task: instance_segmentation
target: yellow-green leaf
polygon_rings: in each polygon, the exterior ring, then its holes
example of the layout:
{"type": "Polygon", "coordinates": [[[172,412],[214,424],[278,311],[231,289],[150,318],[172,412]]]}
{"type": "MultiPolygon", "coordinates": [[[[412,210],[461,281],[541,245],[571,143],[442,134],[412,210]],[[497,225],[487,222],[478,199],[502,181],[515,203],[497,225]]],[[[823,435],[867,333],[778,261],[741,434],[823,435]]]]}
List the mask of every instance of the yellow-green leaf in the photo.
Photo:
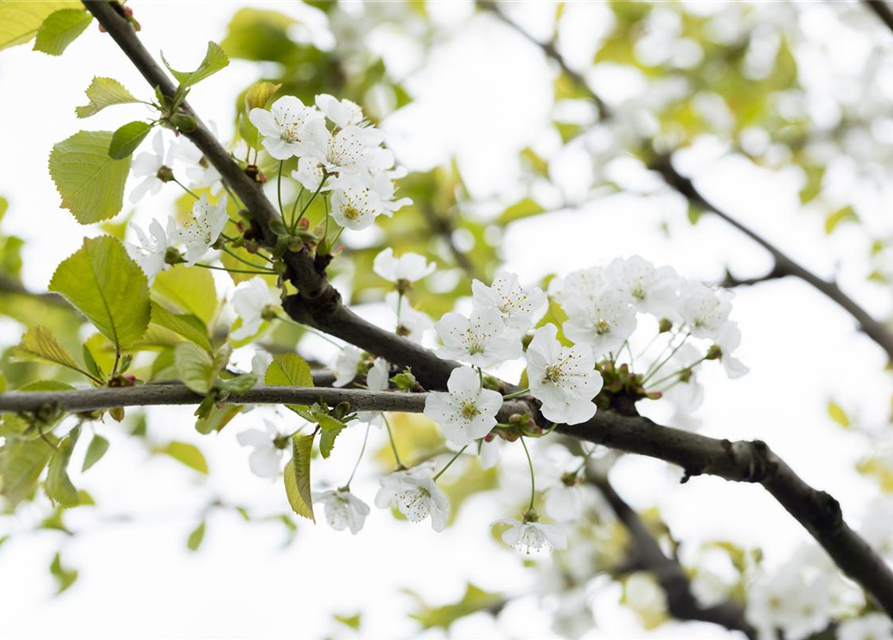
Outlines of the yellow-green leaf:
{"type": "Polygon", "coordinates": [[[82,248],[59,265],[49,285],[49,290],[61,294],[96,326],[99,331],[120,348],[134,344],[142,338],[148,327],[150,319],[150,306],[147,278],[141,269],[128,255],[121,242],[108,236],[103,236],[85,240],[82,248]]]}
{"type": "Polygon", "coordinates": [[[0,50],[9,47],[25,43],[34,37],[45,20],[52,14],[58,10],[75,8],[82,6],[80,2],[72,1],[18,1],[4,0],[0,5],[0,50]]]}
{"type": "Polygon", "coordinates": [[[182,87],[189,87],[203,80],[224,68],[229,64],[229,60],[223,49],[217,44],[213,42],[209,42],[206,54],[200,65],[195,71],[189,72],[183,72],[174,70],[168,63],[162,53],[162,59],[165,65],[171,73],[179,82],[182,87]]]}
{"type": "Polygon", "coordinates": [[[828,215],[825,221],[825,230],[828,235],[832,234],[840,223],[847,221],[858,221],[858,216],[852,206],[846,206],[828,215]]]}
{"type": "Polygon", "coordinates": [[[97,463],[106,453],[110,445],[109,441],[96,433],[88,446],[82,467],[82,472],[85,472],[97,463]]]}
{"type": "Polygon", "coordinates": [[[840,405],[833,401],[829,401],[827,407],[828,414],[835,423],[844,428],[849,428],[851,424],[848,416],[844,409],[840,405]]]}
{"type": "Polygon", "coordinates": [[[82,131],[53,146],[49,162],[49,172],[62,198],[61,207],[68,209],[81,224],[91,224],[112,218],[122,210],[125,184],[130,167],[130,156],[120,159],[112,159],[108,153],[114,133],[106,131],[89,132],[82,131]]]}
{"type": "Polygon", "coordinates": [[[73,507],[80,504],[78,492],[71,481],[67,471],[69,462],[80,433],[80,427],[75,427],[61,442],[54,452],[49,463],[47,479],[45,484],[46,494],[53,501],[63,507],[73,507]]]}
{"type": "Polygon", "coordinates": [[[152,287],[153,291],[182,311],[194,315],[207,324],[211,322],[217,310],[218,300],[213,277],[209,270],[198,267],[188,267],[179,265],[171,269],[158,273],[152,287]]]}
{"type": "Polygon", "coordinates": [[[293,511],[300,516],[315,522],[313,511],[310,484],[310,464],[314,437],[310,435],[303,435],[297,434],[292,437],[292,444],[293,458],[287,465],[284,472],[284,479],[287,497],[293,511]]]}
{"type": "Polygon", "coordinates": [[[207,474],[209,470],[205,457],[197,447],[191,444],[177,441],[173,441],[156,451],[159,453],[165,454],[202,474],[207,474]]]}
{"type": "Polygon", "coordinates": [[[174,348],[174,360],[178,377],[191,390],[202,395],[206,395],[213,385],[216,374],[216,370],[212,359],[208,352],[191,342],[182,342],[174,348]]]}
{"type": "Polygon", "coordinates": [[[151,307],[151,322],[177,334],[198,345],[210,353],[212,348],[205,325],[196,316],[187,314],[174,314],[152,300],[151,307]]]}
{"type": "Polygon", "coordinates": [[[197,551],[200,546],[201,545],[205,535],[206,526],[206,522],[202,521],[189,535],[187,541],[187,548],[191,551],[197,551]]]}
{"type": "Polygon", "coordinates": [[[111,78],[101,77],[94,77],[86,92],[87,97],[91,102],[87,105],[76,107],[75,111],[78,118],[84,118],[94,115],[106,107],[118,104],[135,103],[140,102],[119,82],[111,78]]]}
{"type": "MultiPolygon", "coordinates": [[[[311,372],[308,364],[301,357],[294,354],[276,354],[265,372],[264,381],[266,385],[285,386],[297,386],[310,387],[314,386],[311,372]]],[[[285,405],[290,409],[300,413],[308,410],[307,405],[285,405]]]]}
{"type": "Polygon", "coordinates": [[[19,502],[32,494],[37,486],[41,474],[48,463],[54,451],[53,447],[59,440],[50,434],[45,434],[46,440],[40,437],[31,440],[19,439],[8,439],[0,449],[0,493],[14,506],[19,502]]]}
{"type": "Polygon", "coordinates": [[[50,330],[41,326],[35,326],[24,334],[19,345],[13,349],[13,355],[17,358],[24,360],[35,360],[50,363],[68,368],[87,375],[64,347],[58,343],[50,330]]]}
{"type": "Polygon", "coordinates": [[[122,159],[131,156],[133,153],[150,132],[152,128],[151,124],[141,121],[134,121],[124,125],[116,130],[113,134],[108,150],[109,156],[114,159],[122,159]]]}
{"type": "Polygon", "coordinates": [[[88,27],[92,20],[92,15],[83,9],[70,8],[57,11],[48,16],[41,25],[36,35],[34,50],[57,56],[62,54],[67,47],[88,27]]]}

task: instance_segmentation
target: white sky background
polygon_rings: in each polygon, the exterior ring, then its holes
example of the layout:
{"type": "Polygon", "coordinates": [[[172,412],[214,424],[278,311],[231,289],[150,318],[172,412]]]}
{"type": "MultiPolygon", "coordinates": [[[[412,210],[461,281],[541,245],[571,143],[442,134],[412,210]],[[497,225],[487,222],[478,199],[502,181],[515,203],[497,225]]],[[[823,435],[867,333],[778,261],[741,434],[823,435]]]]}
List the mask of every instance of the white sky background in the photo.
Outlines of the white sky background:
{"type": "MultiPolygon", "coordinates": [[[[82,572],[73,590],[55,599],[47,568],[61,536],[51,532],[18,537],[0,550],[0,637],[320,637],[337,629],[329,614],[362,612],[365,637],[412,637],[417,626],[404,615],[411,602],[398,591],[409,586],[434,601],[458,600],[467,579],[493,591],[525,592],[536,575],[521,568],[518,556],[491,541],[488,523],[508,515],[528,489],[523,474],[506,499],[472,499],[454,527],[442,534],[395,520],[376,509],[358,537],[302,523],[296,544],[282,551],[280,526],[242,523],[233,513],[211,515],[204,547],[196,555],[185,551],[185,540],[210,492],[194,489],[193,473],[171,460],[152,458],[106,423],[97,429],[114,441],[110,454],[79,483],[96,496],[102,514],[137,513],[137,525],[104,524],[65,545],[64,560],[82,572]]],[[[765,439],[806,481],[837,496],[850,523],[859,524],[876,489],[852,470],[865,448],[865,439],[834,426],[824,412],[827,398],[834,396],[862,423],[880,425],[889,410],[891,385],[881,350],[857,332],[846,313],[799,281],[786,280],[739,291],[733,313],[745,337],[739,354],[753,372],[742,380],[728,381],[715,366],[703,374],[707,400],[697,413],[708,436],[765,439]]],[[[553,71],[536,49],[488,17],[466,21],[464,7],[438,7],[449,30],[429,61],[432,67],[413,82],[419,101],[386,125],[404,164],[420,170],[458,154],[469,185],[481,196],[517,195],[517,151],[538,139],[552,108],[549,85],[553,71]]],[[[25,282],[32,290],[44,290],[54,268],[95,231],[79,226],[64,209],[45,168],[51,146],[82,128],[111,129],[142,114],[142,106],[111,108],[83,123],[73,113],[93,75],[115,77],[138,96],[150,96],[147,86],[113,43],[93,27],[58,60],[22,47],[0,52],[0,194],[11,201],[2,229],[27,239],[25,282]]],[[[718,220],[707,217],[691,228],[679,202],[620,198],[516,224],[502,243],[507,266],[528,281],[636,253],[692,277],[716,280],[727,263],[739,276],[757,275],[770,267],[766,254],[718,220]],[[661,233],[660,223],[670,224],[672,238],[661,233]]],[[[690,544],[719,537],[762,548],[772,563],[784,560],[808,535],[760,488],[701,477],[679,487],[679,473],[661,462],[629,457],[619,463],[613,477],[619,492],[637,508],[658,505],[676,537],[690,544]]],[[[825,277],[838,268],[842,286],[874,313],[887,313],[890,295],[864,282],[866,255],[863,234],[845,227],[828,240],[820,218],[799,210],[797,178],[724,162],[699,172],[705,192],[825,277]]],[[[258,421],[260,412],[241,416],[217,437],[197,436],[189,408],[158,408],[148,414],[151,435],[201,442],[211,465],[210,489],[261,513],[288,509],[281,483],[270,484],[249,474],[246,450],[237,445],[234,434],[258,421]]],[[[132,2],[146,47],[184,68],[200,59],[208,40],[221,41],[231,14],[246,2],[132,2]]],[[[226,136],[231,130],[234,93],[262,75],[256,65],[238,60],[194,90],[189,100],[205,120],[215,120],[226,136]]],[[[550,637],[548,618],[528,599],[508,608],[496,623],[482,614],[456,624],[454,637],[550,637]]],[[[598,597],[594,638],[644,636],[631,615],[615,605],[620,593],[614,588],[598,597]]],[[[362,440],[362,429],[351,429],[340,438],[334,461],[313,467],[317,480],[338,483],[348,474],[362,440]]],[[[728,637],[710,625],[667,625],[650,637],[728,637]]],[[[171,189],[139,206],[138,221],[165,215],[177,193],[171,189]]],[[[371,462],[361,469],[354,491],[370,504],[378,482],[371,462]]],[[[577,31],[594,24],[599,7],[578,5],[577,31]]],[[[6,320],[0,324],[0,340],[17,343],[22,328],[6,320]]],[[[550,8],[528,4],[523,11],[535,29],[550,8]]],[[[250,3],[297,15],[295,3],[250,3]]],[[[93,513],[69,513],[72,527],[91,522],[93,513]]],[[[384,443],[382,432],[372,432],[372,449],[384,443]]],[[[18,522],[23,527],[35,514],[24,513],[18,522]]]]}

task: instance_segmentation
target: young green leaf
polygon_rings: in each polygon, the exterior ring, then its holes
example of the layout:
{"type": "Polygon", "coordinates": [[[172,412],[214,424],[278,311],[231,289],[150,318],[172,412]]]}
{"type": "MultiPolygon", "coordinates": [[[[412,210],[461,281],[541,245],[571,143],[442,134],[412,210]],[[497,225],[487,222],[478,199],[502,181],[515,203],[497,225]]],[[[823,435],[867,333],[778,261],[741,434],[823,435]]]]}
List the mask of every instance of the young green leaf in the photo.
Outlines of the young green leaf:
{"type": "Polygon", "coordinates": [[[76,107],[75,111],[78,118],[84,118],[94,115],[106,107],[118,104],[136,103],[141,101],[135,97],[119,82],[113,79],[104,77],[94,77],[86,92],[87,97],[91,102],[87,105],[76,107]]]}
{"type": "Polygon", "coordinates": [[[92,132],[82,131],[53,146],[49,162],[50,174],[62,199],[61,207],[68,209],[81,224],[91,224],[112,218],[122,210],[124,189],[130,166],[130,157],[117,160],[109,157],[108,152],[113,136],[112,132],[102,131],[92,132]]]}
{"type": "Polygon", "coordinates": [[[210,354],[192,342],[184,342],[177,345],[174,350],[174,361],[178,376],[183,383],[191,390],[205,396],[212,388],[216,374],[213,361],[210,354]]]}
{"type": "Polygon", "coordinates": [[[57,585],[57,595],[62,593],[74,584],[78,577],[78,571],[64,567],[61,562],[61,555],[57,552],[55,555],[50,567],[50,573],[55,578],[57,585]]]}
{"type": "Polygon", "coordinates": [[[88,446],[82,467],[82,472],[85,472],[97,463],[106,453],[110,445],[109,441],[96,433],[88,446]]]}
{"type": "Polygon", "coordinates": [[[229,63],[229,59],[223,49],[217,44],[213,42],[209,42],[206,54],[200,65],[195,71],[189,72],[183,72],[174,70],[168,63],[162,54],[162,59],[165,65],[171,73],[178,81],[183,89],[194,85],[226,67],[229,63]]]}
{"type": "Polygon", "coordinates": [[[312,411],[312,415],[321,428],[319,448],[323,458],[328,458],[330,455],[337,437],[346,426],[346,425],[328,414],[318,411],[312,411]]]}
{"type": "MultiPolygon", "coordinates": [[[[276,354],[265,372],[264,382],[268,385],[283,386],[301,386],[310,387],[314,386],[311,372],[308,364],[301,357],[294,354],[276,354]]],[[[309,409],[306,405],[285,405],[291,410],[296,412],[305,417],[309,409]]]]}
{"type": "Polygon", "coordinates": [[[34,50],[57,56],[62,54],[67,47],[88,27],[92,20],[92,15],[84,9],[63,9],[50,14],[38,29],[34,46],[34,50]]]}
{"type": "Polygon", "coordinates": [[[315,518],[313,512],[310,484],[310,463],[314,436],[297,434],[292,437],[292,444],[293,458],[287,465],[284,472],[284,479],[287,496],[292,509],[298,515],[309,519],[315,523],[315,518]]]}
{"type": "Polygon", "coordinates": [[[191,444],[177,441],[173,441],[156,451],[159,453],[165,454],[177,460],[200,473],[207,474],[209,470],[205,457],[197,447],[191,444]]]}
{"type": "Polygon", "coordinates": [[[87,374],[77,363],[66,349],[58,343],[50,330],[41,326],[35,326],[28,330],[22,337],[20,344],[13,349],[13,355],[17,358],[23,360],[35,360],[49,363],[65,367],[86,375],[87,374]]]}
{"type": "Polygon", "coordinates": [[[142,121],[134,121],[124,125],[115,131],[112,137],[108,150],[108,155],[112,158],[118,160],[131,156],[152,129],[151,125],[142,121]]]}
{"type": "Polygon", "coordinates": [[[196,421],[195,427],[198,432],[204,435],[220,431],[237,415],[242,411],[243,406],[234,404],[226,404],[222,406],[213,406],[207,416],[196,421]]]}
{"type": "Polygon", "coordinates": [[[187,548],[191,551],[197,551],[201,544],[204,538],[206,527],[206,522],[202,521],[189,535],[187,541],[187,548]]]}
{"type": "Polygon", "coordinates": [[[833,401],[829,401],[827,407],[828,414],[835,423],[844,428],[849,428],[851,424],[850,420],[845,410],[840,405],[833,401]]]}
{"type": "Polygon", "coordinates": [[[54,451],[54,447],[58,440],[50,434],[45,434],[46,440],[40,437],[31,440],[19,439],[9,439],[0,449],[0,494],[13,506],[32,495],[38,483],[41,474],[48,463],[54,451]]]}
{"type": "Polygon", "coordinates": [[[61,442],[54,452],[49,463],[47,479],[45,484],[46,494],[54,502],[64,507],[73,507],[79,505],[78,491],[71,482],[67,471],[71,456],[80,434],[80,427],[75,427],[61,442]]]}
{"type": "Polygon", "coordinates": [[[45,20],[54,12],[64,9],[78,8],[80,3],[72,1],[22,2],[13,2],[5,1],[0,3],[0,50],[13,46],[26,43],[34,37],[45,20]]]}
{"type": "Polygon", "coordinates": [[[61,294],[80,311],[118,348],[129,346],[140,340],[147,330],[150,319],[150,307],[147,278],[141,269],[128,255],[121,242],[108,236],[103,236],[85,240],[81,249],[61,263],[55,272],[48,289],[61,294]]]}
{"type": "Polygon", "coordinates": [[[212,348],[204,323],[193,315],[172,313],[152,300],[151,305],[151,322],[177,334],[198,345],[210,353],[212,348]]]}
{"type": "Polygon", "coordinates": [[[211,322],[217,310],[218,302],[216,289],[213,278],[209,270],[198,267],[187,267],[180,264],[171,269],[163,271],[157,274],[151,290],[181,311],[192,314],[207,324],[211,322]]]}

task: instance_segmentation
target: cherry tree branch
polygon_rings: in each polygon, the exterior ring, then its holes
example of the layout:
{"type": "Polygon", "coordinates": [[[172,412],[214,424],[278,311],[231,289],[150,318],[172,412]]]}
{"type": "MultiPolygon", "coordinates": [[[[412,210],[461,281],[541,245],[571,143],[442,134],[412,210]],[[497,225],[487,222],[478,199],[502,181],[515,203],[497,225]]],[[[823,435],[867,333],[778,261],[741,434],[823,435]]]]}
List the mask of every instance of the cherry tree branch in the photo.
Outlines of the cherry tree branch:
{"type": "Polygon", "coordinates": [[[893,31],[893,12],[884,0],[863,0],[864,4],[866,4],[891,31],[893,31]]]}
{"type": "Polygon", "coordinates": [[[630,536],[633,558],[637,566],[654,574],[666,595],[668,612],[676,619],[709,622],[719,625],[727,629],[740,631],[753,640],[757,637],[757,631],[746,621],[743,607],[732,600],[708,607],[701,606],[691,591],[691,584],[683,568],[677,560],[667,557],[654,537],[636,512],[618,494],[606,477],[591,476],[590,480],[600,491],[621,523],[625,526],[630,536]]]}
{"type": "MultiPolygon", "coordinates": [[[[801,279],[838,304],[854,318],[861,329],[885,351],[893,361],[893,333],[841,290],[835,282],[824,280],[795,261],[769,241],[705,198],[690,179],[679,174],[673,166],[670,154],[658,154],[651,167],[661,175],[668,185],[686,198],[695,206],[705,211],[716,215],[768,251],[774,260],[771,278],[762,277],[741,282],[746,285],[769,279],[793,276],[801,279]]],[[[612,113],[580,74],[569,68],[565,60],[552,44],[537,40],[506,15],[496,2],[479,1],[477,5],[491,12],[542,50],[547,57],[560,66],[567,75],[599,105],[602,121],[611,120],[612,113]]],[[[893,30],[893,19],[889,23],[885,16],[891,17],[889,7],[879,0],[864,0],[893,30]]]]}
{"type": "MultiPolygon", "coordinates": [[[[283,258],[288,268],[286,276],[298,290],[297,294],[286,299],[283,306],[294,320],[311,326],[378,355],[399,366],[410,366],[419,382],[429,387],[442,386],[457,363],[430,357],[426,350],[412,342],[365,321],[344,306],[337,291],[328,284],[325,271],[329,256],[312,256],[304,246],[299,252],[287,251],[283,258]]],[[[275,247],[276,239],[272,227],[281,221],[278,211],[264,193],[263,186],[247,174],[231,156],[187,103],[182,106],[197,121],[195,130],[184,135],[196,145],[245,205],[262,231],[264,243],[275,247]]],[[[94,16],[153,88],[157,87],[166,96],[174,96],[176,87],[142,44],[129,22],[120,15],[112,5],[104,0],[84,0],[83,4],[94,16]]]]}
{"type": "MultiPolygon", "coordinates": [[[[681,466],[688,477],[707,473],[734,481],[760,483],[814,536],[847,575],[861,584],[888,614],[893,615],[893,573],[880,557],[843,520],[838,501],[804,483],[765,443],[721,440],[657,425],[646,418],[601,411],[590,422],[572,427],[560,426],[562,433],[618,449],[661,459],[681,466]]],[[[412,367],[417,379],[430,388],[442,388],[457,363],[439,359],[430,351],[362,320],[341,304],[341,299],[325,278],[326,258],[313,257],[305,247],[299,252],[288,252],[285,257],[289,277],[300,293],[285,300],[283,306],[291,317],[401,365],[412,367]]],[[[271,225],[279,220],[278,212],[264,194],[261,186],[247,175],[196,116],[197,130],[187,134],[247,206],[269,243],[274,240],[271,225]]],[[[171,96],[176,88],[138,40],[130,24],[107,2],[88,0],[83,2],[152,86],[171,96]]],[[[145,394],[137,404],[145,404],[150,395],[158,405],[165,392],[174,404],[196,404],[201,397],[175,386],[146,385],[127,389],[103,389],[69,392],[54,398],[63,403],[76,403],[78,394],[116,394],[87,406],[126,406],[127,394],[145,394]]],[[[399,410],[378,397],[363,395],[350,396],[354,409],[422,411],[425,394],[397,394],[385,392],[388,403],[399,402],[399,410]]],[[[293,390],[294,396],[287,397],[287,388],[270,389],[261,387],[250,391],[233,402],[306,402],[319,397],[321,390],[293,390]]],[[[0,394],[0,408],[19,410],[30,401],[32,408],[38,399],[23,392],[0,394]]],[[[535,411],[535,407],[519,400],[504,404],[502,415],[535,411]]],[[[353,390],[332,390],[326,402],[359,393],[353,390]]],[[[44,395],[40,403],[55,401],[44,395]]]]}

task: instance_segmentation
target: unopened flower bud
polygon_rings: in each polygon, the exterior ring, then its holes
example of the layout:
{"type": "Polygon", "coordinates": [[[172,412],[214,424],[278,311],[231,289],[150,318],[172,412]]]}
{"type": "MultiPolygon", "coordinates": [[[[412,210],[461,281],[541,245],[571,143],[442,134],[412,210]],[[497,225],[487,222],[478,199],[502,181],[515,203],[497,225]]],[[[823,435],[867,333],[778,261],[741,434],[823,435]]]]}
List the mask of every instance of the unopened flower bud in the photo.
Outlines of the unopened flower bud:
{"type": "Polygon", "coordinates": [[[116,421],[120,423],[124,420],[125,416],[125,409],[122,407],[117,407],[109,409],[109,415],[116,421]]]}
{"type": "Polygon", "coordinates": [[[173,171],[169,166],[163,165],[157,170],[156,177],[163,182],[165,183],[175,180],[173,171]]]}
{"type": "Polygon", "coordinates": [[[172,115],[169,119],[171,123],[179,132],[188,133],[195,131],[197,124],[195,118],[189,115],[181,113],[177,113],[172,115]]]}

